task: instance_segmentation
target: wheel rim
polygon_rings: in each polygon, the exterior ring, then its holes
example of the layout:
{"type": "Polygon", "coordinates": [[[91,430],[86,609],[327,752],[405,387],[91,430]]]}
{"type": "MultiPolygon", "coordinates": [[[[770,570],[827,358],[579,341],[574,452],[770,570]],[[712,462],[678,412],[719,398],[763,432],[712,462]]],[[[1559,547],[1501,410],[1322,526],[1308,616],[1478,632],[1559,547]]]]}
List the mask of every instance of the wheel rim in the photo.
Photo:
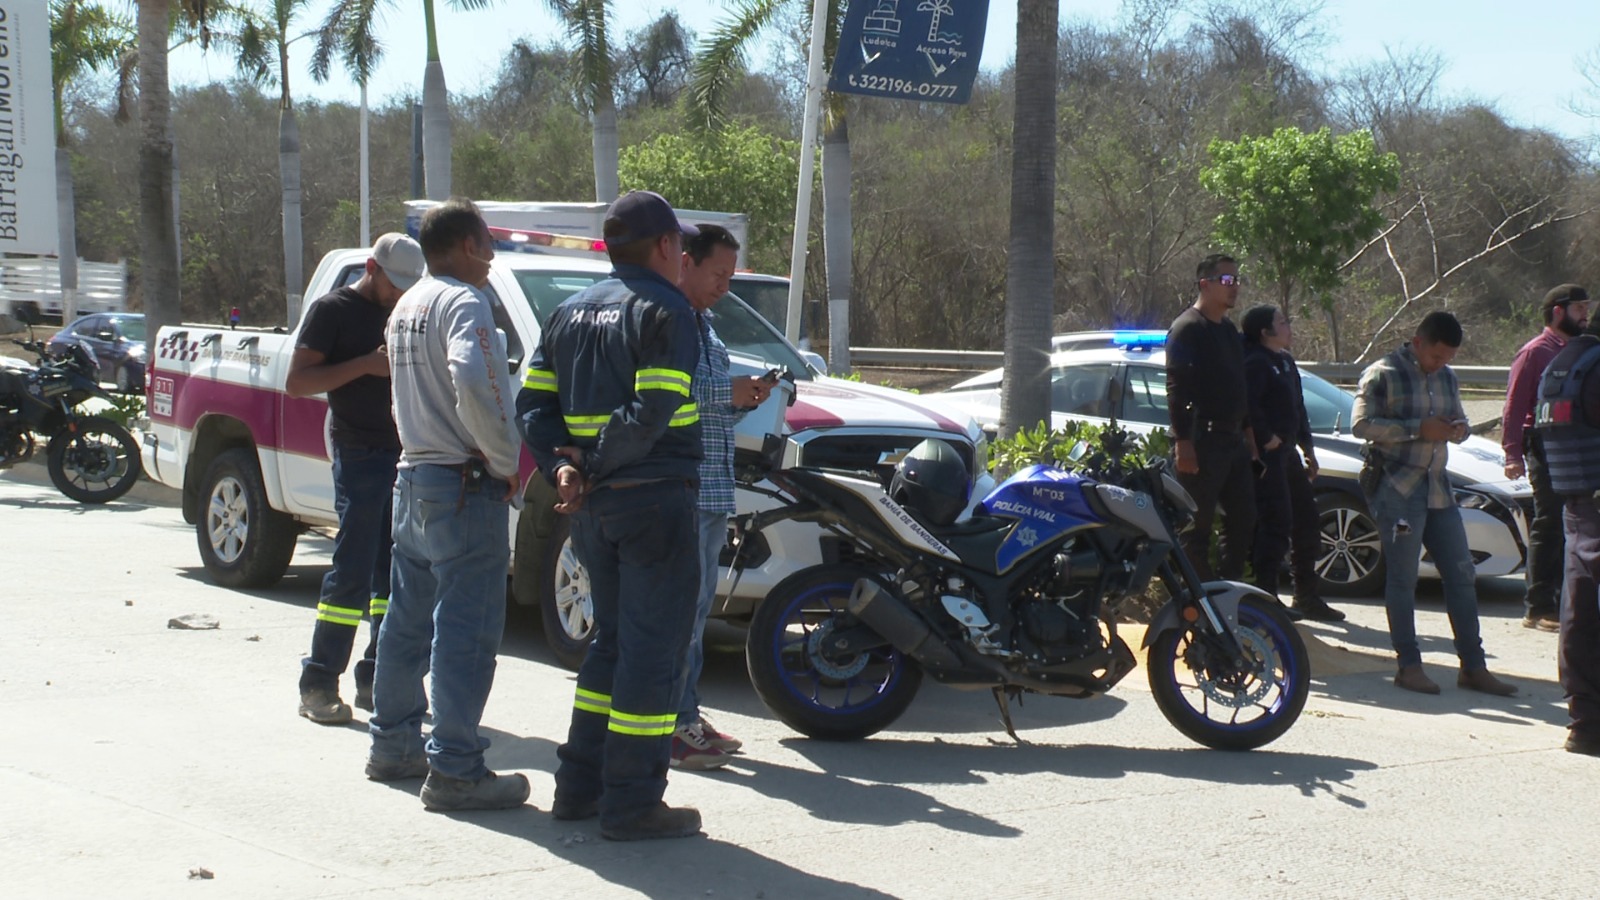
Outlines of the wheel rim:
{"type": "Polygon", "coordinates": [[[1321,518],[1321,551],[1315,569],[1319,577],[1328,582],[1353,585],[1375,573],[1382,556],[1381,540],[1376,523],[1367,515],[1355,509],[1341,506],[1326,511],[1321,518]]]}
{"type": "Polygon", "coordinates": [[[1215,653],[1196,639],[1192,629],[1182,633],[1174,647],[1173,680],[1177,696],[1196,718],[1204,719],[1212,727],[1235,732],[1249,732],[1271,725],[1290,703],[1294,686],[1301,680],[1300,661],[1287,634],[1275,619],[1247,605],[1240,605],[1237,635],[1251,668],[1249,672],[1235,672],[1229,667],[1212,667],[1207,660],[1215,653]]]}
{"type": "Polygon", "coordinates": [[[75,436],[68,446],[63,459],[63,472],[71,483],[86,491],[104,490],[118,484],[127,473],[131,464],[130,454],[116,436],[97,431],[84,431],[75,436]]]}
{"type": "Polygon", "coordinates": [[[574,642],[588,641],[594,629],[593,602],[588,575],[575,553],[570,537],[563,545],[558,558],[555,585],[555,599],[557,615],[567,637],[574,642]]]}
{"type": "Polygon", "coordinates": [[[802,703],[814,709],[835,714],[848,714],[868,709],[884,701],[901,681],[907,668],[902,655],[890,646],[875,648],[842,657],[824,653],[824,639],[843,623],[854,624],[844,609],[854,584],[837,583],[811,586],[797,593],[782,611],[770,640],[778,676],[785,690],[802,703]]]}
{"type": "Polygon", "coordinates": [[[213,487],[209,500],[206,516],[206,526],[211,548],[218,560],[224,564],[233,564],[241,557],[249,533],[249,511],[243,483],[235,476],[227,476],[218,480],[213,487]]]}

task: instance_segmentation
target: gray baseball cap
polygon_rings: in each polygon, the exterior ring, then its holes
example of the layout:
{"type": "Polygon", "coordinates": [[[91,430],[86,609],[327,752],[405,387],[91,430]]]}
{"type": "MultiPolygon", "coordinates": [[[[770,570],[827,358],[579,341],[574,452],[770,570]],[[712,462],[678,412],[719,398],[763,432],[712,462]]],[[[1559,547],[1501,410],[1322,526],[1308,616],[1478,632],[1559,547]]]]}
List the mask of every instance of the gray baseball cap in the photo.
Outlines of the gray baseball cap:
{"type": "Polygon", "coordinates": [[[413,239],[403,234],[390,232],[381,236],[373,246],[372,257],[394,286],[403,292],[417,283],[426,272],[426,265],[420,245],[413,239]]]}

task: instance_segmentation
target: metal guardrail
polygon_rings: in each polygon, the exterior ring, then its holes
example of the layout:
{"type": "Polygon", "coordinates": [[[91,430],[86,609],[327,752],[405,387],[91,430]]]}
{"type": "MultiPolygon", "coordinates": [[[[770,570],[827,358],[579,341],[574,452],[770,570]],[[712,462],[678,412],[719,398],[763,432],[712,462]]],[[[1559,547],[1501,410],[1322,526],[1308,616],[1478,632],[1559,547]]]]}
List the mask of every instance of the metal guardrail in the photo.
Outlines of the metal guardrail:
{"type": "MultiPolygon", "coordinates": [[[[994,351],[854,347],[850,349],[851,364],[859,366],[894,368],[916,368],[985,369],[998,368],[1004,364],[1004,352],[994,351]]],[[[1485,366],[1453,366],[1454,372],[1463,387],[1504,390],[1508,384],[1508,368],[1485,366]]],[[[1367,365],[1359,363],[1326,363],[1301,361],[1306,370],[1335,382],[1355,383],[1367,365]]]]}

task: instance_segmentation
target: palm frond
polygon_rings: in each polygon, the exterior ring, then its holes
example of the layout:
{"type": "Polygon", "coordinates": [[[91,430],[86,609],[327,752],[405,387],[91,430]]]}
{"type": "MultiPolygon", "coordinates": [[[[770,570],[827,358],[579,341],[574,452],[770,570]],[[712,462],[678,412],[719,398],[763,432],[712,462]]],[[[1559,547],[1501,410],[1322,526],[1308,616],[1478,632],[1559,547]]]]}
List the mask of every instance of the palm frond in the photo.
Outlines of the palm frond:
{"type": "Polygon", "coordinates": [[[742,0],[729,17],[716,25],[708,38],[702,41],[694,60],[688,93],[690,122],[698,128],[710,130],[722,126],[726,94],[746,72],[746,53],[753,39],[772,22],[784,0],[742,0]]]}
{"type": "Polygon", "coordinates": [[[234,44],[236,67],[245,78],[257,85],[273,85],[278,81],[275,71],[277,40],[277,33],[264,23],[256,21],[246,21],[231,39],[234,44]]]}
{"type": "Polygon", "coordinates": [[[393,0],[338,0],[329,11],[322,24],[314,31],[315,43],[309,68],[311,76],[320,84],[330,77],[333,60],[337,57],[341,64],[354,75],[358,83],[366,83],[371,77],[383,55],[385,49],[377,37],[379,4],[393,0]]]}
{"type": "Polygon", "coordinates": [[[604,105],[602,101],[613,97],[613,62],[608,38],[609,22],[609,0],[550,0],[553,6],[565,9],[564,22],[568,35],[575,44],[575,90],[585,112],[591,112],[604,105]]]}

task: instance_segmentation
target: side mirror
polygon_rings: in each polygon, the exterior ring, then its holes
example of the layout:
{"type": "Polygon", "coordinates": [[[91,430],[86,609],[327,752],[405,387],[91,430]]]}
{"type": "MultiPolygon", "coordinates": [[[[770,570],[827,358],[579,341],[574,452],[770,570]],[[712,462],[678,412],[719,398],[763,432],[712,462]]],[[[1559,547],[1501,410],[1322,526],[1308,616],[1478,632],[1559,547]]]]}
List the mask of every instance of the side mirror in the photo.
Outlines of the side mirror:
{"type": "Polygon", "coordinates": [[[40,316],[36,307],[30,303],[17,305],[13,312],[13,317],[23,324],[30,326],[36,325],[40,323],[40,316]]]}

